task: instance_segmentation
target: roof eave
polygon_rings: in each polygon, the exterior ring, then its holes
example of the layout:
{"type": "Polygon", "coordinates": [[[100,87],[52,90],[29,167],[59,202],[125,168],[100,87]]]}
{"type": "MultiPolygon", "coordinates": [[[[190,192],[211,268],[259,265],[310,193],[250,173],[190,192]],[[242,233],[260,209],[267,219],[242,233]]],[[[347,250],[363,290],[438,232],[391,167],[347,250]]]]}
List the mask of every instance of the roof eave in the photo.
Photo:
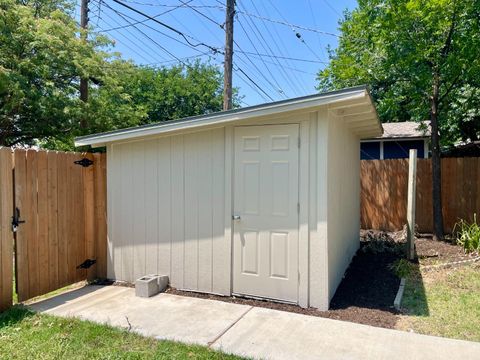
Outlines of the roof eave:
{"type": "Polygon", "coordinates": [[[81,137],[75,139],[75,146],[103,146],[112,142],[174,132],[189,129],[193,129],[216,124],[226,124],[232,122],[255,117],[265,116],[278,113],[283,113],[303,109],[316,108],[324,105],[365,98],[370,96],[366,87],[359,87],[348,91],[336,92],[321,94],[311,97],[291,99],[291,101],[286,101],[248,108],[240,109],[235,112],[217,113],[193,118],[190,120],[161,123],[145,127],[140,127],[130,128],[123,130],[81,137]]]}

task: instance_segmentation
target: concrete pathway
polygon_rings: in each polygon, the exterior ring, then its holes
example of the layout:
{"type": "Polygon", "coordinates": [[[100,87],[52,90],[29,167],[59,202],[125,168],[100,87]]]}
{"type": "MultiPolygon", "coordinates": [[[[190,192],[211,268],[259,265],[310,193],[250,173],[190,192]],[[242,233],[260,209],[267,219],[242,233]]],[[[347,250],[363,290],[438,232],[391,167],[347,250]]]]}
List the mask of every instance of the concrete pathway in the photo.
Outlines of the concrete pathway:
{"type": "Polygon", "coordinates": [[[147,299],[135,297],[134,288],[89,286],[29,306],[34,310],[64,317],[71,316],[130,329],[140,334],[157,338],[204,345],[229,353],[260,359],[318,359],[339,360],[386,359],[390,360],[421,359],[444,360],[461,359],[480,359],[480,343],[469,342],[422,335],[285,312],[217,301],[163,294],[147,299]]]}

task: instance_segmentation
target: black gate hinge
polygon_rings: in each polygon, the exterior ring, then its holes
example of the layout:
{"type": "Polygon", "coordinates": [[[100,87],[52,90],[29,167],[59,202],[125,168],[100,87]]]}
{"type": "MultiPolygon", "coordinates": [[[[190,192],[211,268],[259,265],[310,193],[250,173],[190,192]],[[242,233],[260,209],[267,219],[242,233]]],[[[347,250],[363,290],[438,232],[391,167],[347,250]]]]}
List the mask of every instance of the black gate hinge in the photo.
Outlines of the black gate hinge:
{"type": "Polygon", "coordinates": [[[17,231],[18,227],[21,223],[25,223],[25,221],[24,220],[20,220],[20,211],[18,207],[16,207],[14,213],[14,214],[12,217],[12,221],[11,223],[12,227],[12,231],[15,232],[17,231]]]}
{"type": "Polygon", "coordinates": [[[96,259],[86,259],[83,263],[77,266],[76,269],[87,269],[89,268],[96,263],[96,259]]]}
{"type": "Polygon", "coordinates": [[[80,165],[83,167],[88,167],[92,165],[93,165],[94,162],[91,160],[87,158],[83,158],[83,159],[75,161],[74,162],[75,164],[80,165]]]}

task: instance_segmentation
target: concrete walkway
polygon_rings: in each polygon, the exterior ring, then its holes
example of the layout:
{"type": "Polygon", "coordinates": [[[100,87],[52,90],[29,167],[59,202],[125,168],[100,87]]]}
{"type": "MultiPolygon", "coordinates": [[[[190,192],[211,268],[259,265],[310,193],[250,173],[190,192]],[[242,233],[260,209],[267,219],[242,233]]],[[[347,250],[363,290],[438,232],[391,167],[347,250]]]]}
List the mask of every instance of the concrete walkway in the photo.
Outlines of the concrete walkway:
{"type": "Polygon", "coordinates": [[[157,338],[204,345],[225,352],[258,359],[326,359],[330,360],[345,359],[359,360],[366,359],[423,359],[442,360],[463,359],[480,359],[480,343],[476,343],[428,336],[291,313],[217,301],[163,294],[147,299],[135,297],[133,288],[89,286],[29,306],[34,310],[60,316],[71,316],[130,329],[140,334],[157,338]]]}

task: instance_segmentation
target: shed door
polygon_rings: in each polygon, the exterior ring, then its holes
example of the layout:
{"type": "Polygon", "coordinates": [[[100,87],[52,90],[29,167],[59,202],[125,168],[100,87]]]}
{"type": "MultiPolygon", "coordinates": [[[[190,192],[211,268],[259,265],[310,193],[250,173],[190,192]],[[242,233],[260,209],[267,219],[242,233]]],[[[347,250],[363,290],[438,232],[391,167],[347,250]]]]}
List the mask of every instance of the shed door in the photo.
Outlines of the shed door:
{"type": "Polygon", "coordinates": [[[297,303],[298,299],[298,170],[299,153],[298,149],[299,127],[296,123],[286,125],[250,126],[235,128],[234,212],[233,279],[233,292],[237,294],[268,298],[297,303]]]}

